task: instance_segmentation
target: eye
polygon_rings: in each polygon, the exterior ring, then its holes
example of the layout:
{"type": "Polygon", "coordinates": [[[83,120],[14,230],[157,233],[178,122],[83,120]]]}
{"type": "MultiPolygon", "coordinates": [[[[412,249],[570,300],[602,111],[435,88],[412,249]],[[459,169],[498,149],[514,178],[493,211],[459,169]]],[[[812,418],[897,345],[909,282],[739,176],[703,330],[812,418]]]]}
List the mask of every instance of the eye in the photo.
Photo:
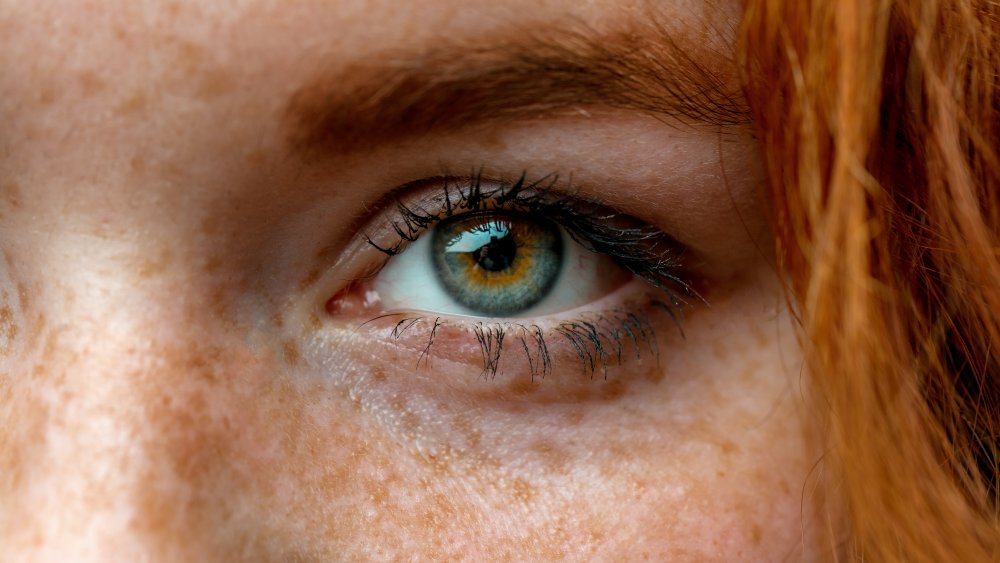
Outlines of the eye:
{"type": "Polygon", "coordinates": [[[386,310],[426,311],[430,313],[482,317],[526,318],[567,311],[587,304],[600,298],[627,283],[632,276],[609,258],[586,248],[569,236],[565,229],[550,219],[529,213],[498,211],[479,211],[444,219],[390,261],[377,278],[373,286],[386,310]]]}
{"type": "Polygon", "coordinates": [[[349,252],[353,257],[381,253],[383,262],[374,276],[360,276],[323,303],[327,313],[337,319],[357,319],[360,329],[416,352],[418,358],[442,355],[464,363],[481,362],[483,375],[494,376],[508,367],[545,378],[555,363],[574,358],[592,375],[650,352],[658,354],[656,328],[663,316],[677,328],[688,297],[698,297],[688,281],[690,273],[680,265],[684,248],[661,230],[591,200],[575,196],[567,185],[557,189],[553,174],[530,184],[523,174],[516,182],[488,181],[478,178],[433,177],[402,186],[403,198],[372,220],[362,247],[349,252]],[[510,350],[521,351],[522,363],[507,357],[510,350]]]}

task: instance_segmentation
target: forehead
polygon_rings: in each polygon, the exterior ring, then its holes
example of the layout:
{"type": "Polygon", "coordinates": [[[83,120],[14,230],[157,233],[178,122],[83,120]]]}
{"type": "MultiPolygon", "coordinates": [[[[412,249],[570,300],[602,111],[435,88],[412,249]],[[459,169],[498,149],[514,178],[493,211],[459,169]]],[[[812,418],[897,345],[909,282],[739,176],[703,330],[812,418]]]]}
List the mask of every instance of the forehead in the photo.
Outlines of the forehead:
{"type": "Polygon", "coordinates": [[[62,98],[89,98],[111,84],[117,92],[133,86],[153,86],[160,92],[210,99],[237,87],[250,92],[266,88],[273,96],[319,67],[403,52],[418,53],[444,41],[476,43],[479,37],[516,43],[527,29],[534,35],[573,29],[602,34],[652,19],[675,39],[694,45],[728,40],[735,25],[737,3],[702,0],[501,0],[422,0],[414,3],[391,0],[249,0],[210,2],[199,0],[93,1],[47,0],[32,2],[0,0],[0,80],[10,108],[16,100],[18,111],[30,108],[31,97],[16,99],[22,87],[39,94],[36,101],[46,104],[62,98]]]}
{"type": "MultiPolygon", "coordinates": [[[[652,20],[677,43],[725,53],[736,23],[737,3],[700,0],[633,1],[525,0],[423,0],[415,3],[392,0],[243,0],[217,3],[194,0],[38,1],[0,0],[0,123],[6,124],[0,142],[14,161],[26,165],[41,158],[37,150],[21,156],[18,147],[25,139],[46,142],[49,154],[43,158],[44,170],[87,170],[96,162],[119,165],[122,157],[107,147],[150,147],[151,139],[169,138],[172,147],[201,146],[203,151],[220,149],[211,142],[232,146],[231,139],[279,137],[266,132],[283,112],[292,96],[320,75],[336,74],[358,60],[410,60],[443,43],[475,45],[488,41],[499,50],[525,36],[542,37],[570,29],[600,36],[652,20]]],[[[107,171],[100,171],[94,179],[108,185],[107,171]]],[[[145,151],[166,158],[166,150],[145,151]]],[[[74,186],[88,184],[76,177],[74,186]]]]}
{"type": "Polygon", "coordinates": [[[182,72],[208,60],[233,63],[242,68],[267,67],[272,74],[283,75],[278,69],[297,69],[315,57],[349,59],[402,48],[418,49],[448,38],[472,38],[507,30],[510,41],[516,41],[520,26],[560,28],[582,26],[600,32],[629,21],[655,17],[671,32],[693,36],[713,35],[732,27],[737,4],[691,0],[634,1],[630,0],[579,1],[573,0],[424,0],[415,3],[392,0],[247,0],[220,2],[193,0],[101,1],[79,2],[60,0],[33,2],[2,0],[0,18],[6,63],[16,63],[21,55],[32,54],[38,71],[56,63],[66,67],[100,65],[108,71],[182,72]],[[153,54],[174,55],[160,59],[150,58],[153,54]],[[129,60],[142,65],[124,67],[129,60]]]}

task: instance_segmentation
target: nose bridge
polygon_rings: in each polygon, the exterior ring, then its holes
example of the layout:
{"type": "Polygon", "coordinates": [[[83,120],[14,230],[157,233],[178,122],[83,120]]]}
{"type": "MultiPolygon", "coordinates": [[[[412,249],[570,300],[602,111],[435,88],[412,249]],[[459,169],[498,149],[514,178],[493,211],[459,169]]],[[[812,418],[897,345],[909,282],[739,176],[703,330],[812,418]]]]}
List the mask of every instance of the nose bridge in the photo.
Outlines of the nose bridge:
{"type": "MultiPolygon", "coordinates": [[[[11,535],[0,540],[0,560],[4,545],[32,560],[139,561],[172,553],[170,537],[198,538],[191,530],[197,513],[212,505],[205,496],[213,493],[213,454],[223,451],[227,429],[212,408],[221,361],[208,342],[196,343],[176,326],[177,319],[156,311],[166,311],[153,292],[110,277],[98,284],[78,283],[73,299],[51,299],[60,304],[58,315],[47,314],[48,324],[38,332],[33,359],[11,376],[6,440],[11,458],[8,464],[20,477],[0,481],[8,490],[0,493],[0,501],[11,535]]],[[[187,544],[188,554],[198,546],[187,544]]]]}
{"type": "Polygon", "coordinates": [[[168,415],[170,398],[151,380],[157,376],[158,362],[128,358],[127,342],[95,348],[84,345],[76,349],[67,331],[52,336],[56,353],[47,356],[44,367],[35,370],[30,384],[19,390],[24,403],[15,408],[14,433],[25,427],[26,422],[35,428],[33,436],[19,444],[22,479],[18,490],[11,491],[13,523],[23,542],[26,535],[33,538],[41,560],[53,560],[65,555],[73,559],[116,560],[120,558],[143,558],[143,551],[157,541],[155,530],[169,526],[172,515],[182,515],[193,484],[180,477],[176,468],[179,457],[178,439],[157,432],[171,422],[179,422],[181,417],[168,415]]]}

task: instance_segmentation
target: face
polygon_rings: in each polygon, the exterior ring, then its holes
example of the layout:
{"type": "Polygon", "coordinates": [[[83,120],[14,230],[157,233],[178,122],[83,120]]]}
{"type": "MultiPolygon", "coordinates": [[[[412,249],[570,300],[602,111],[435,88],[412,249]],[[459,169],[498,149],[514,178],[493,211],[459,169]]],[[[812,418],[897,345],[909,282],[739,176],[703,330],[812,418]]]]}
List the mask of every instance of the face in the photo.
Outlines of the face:
{"type": "Polygon", "coordinates": [[[773,242],[758,193],[763,179],[732,58],[738,6],[695,0],[659,2],[540,0],[395,2],[391,0],[4,2],[0,11],[0,417],[0,550],[3,560],[128,560],[541,559],[768,560],[808,557],[811,451],[798,346],[771,256],[773,242]]]}

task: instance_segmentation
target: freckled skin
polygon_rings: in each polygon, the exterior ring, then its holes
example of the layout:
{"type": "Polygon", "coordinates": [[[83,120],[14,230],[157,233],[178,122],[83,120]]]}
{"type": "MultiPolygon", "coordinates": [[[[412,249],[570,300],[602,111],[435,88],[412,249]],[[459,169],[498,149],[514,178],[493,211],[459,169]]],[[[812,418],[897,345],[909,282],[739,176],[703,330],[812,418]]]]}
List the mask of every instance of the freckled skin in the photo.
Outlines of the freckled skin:
{"type": "MultiPolygon", "coordinates": [[[[319,59],[362,57],[374,47],[397,48],[434,41],[442,31],[474,33],[526,17],[607,21],[630,14],[630,2],[429,2],[417,7],[391,2],[245,0],[240,3],[0,1],[0,250],[0,561],[310,561],[396,559],[547,560],[551,559],[741,561],[809,558],[810,506],[801,504],[807,475],[814,462],[795,336],[767,258],[752,254],[744,271],[712,285],[712,306],[691,310],[682,338],[669,318],[655,320],[659,352],[584,378],[577,363],[559,363],[545,379],[534,380],[515,361],[491,380],[458,346],[425,359],[325,311],[320,294],[330,279],[369,272],[371,265],[339,260],[358,233],[346,231],[382,192],[456,153],[456,170],[496,154],[517,172],[531,159],[509,155],[521,149],[543,162],[554,149],[548,140],[531,146],[516,132],[494,131],[480,139],[433,140],[393,153],[346,157],[325,168],[301,162],[283,148],[280,121],[290,85],[304,83],[319,59]],[[381,174],[397,162],[399,177],[381,174]]],[[[729,220],[717,235],[737,248],[757,246],[729,220]]],[[[609,151],[598,144],[569,148],[589,162],[609,151]]],[[[701,11],[700,2],[672,2],[663,8],[681,15],[701,11]]]]}

